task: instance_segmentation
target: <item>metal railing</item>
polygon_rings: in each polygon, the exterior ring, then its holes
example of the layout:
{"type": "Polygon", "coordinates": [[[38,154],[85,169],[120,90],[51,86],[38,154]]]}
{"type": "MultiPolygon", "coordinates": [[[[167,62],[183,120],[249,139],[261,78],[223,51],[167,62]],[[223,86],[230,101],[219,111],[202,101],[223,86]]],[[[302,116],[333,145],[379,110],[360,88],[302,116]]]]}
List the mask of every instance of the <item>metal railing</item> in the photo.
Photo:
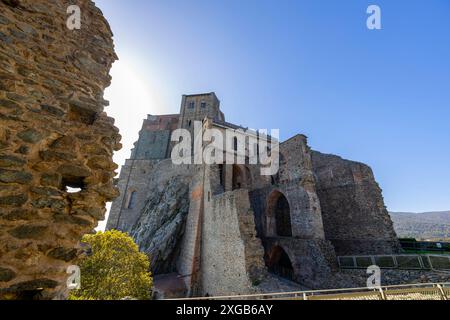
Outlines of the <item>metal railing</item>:
{"type": "Polygon", "coordinates": [[[373,264],[383,269],[421,270],[450,271],[450,255],[427,255],[407,254],[399,255],[375,255],[353,256],[339,256],[338,261],[339,267],[343,269],[365,269],[373,264]]]}
{"type": "Polygon", "coordinates": [[[208,297],[177,299],[176,300],[267,300],[448,300],[450,296],[450,283],[430,283],[426,284],[418,284],[387,286],[383,286],[376,288],[359,288],[337,289],[291,292],[270,293],[264,294],[240,295],[208,297]]]}

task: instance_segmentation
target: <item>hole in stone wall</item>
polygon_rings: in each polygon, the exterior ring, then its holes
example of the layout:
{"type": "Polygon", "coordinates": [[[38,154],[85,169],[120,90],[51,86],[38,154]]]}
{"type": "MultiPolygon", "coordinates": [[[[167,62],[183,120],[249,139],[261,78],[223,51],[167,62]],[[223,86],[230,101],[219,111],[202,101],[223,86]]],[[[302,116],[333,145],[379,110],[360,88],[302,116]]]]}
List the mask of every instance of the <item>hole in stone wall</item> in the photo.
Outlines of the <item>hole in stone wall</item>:
{"type": "Polygon", "coordinates": [[[62,178],[62,189],[67,192],[70,193],[77,193],[82,191],[85,187],[84,178],[78,177],[73,177],[67,176],[62,178]]]}
{"type": "Polygon", "coordinates": [[[68,193],[77,193],[82,191],[82,189],[80,188],[76,188],[66,187],[67,194],[68,193]]]}
{"type": "Polygon", "coordinates": [[[10,0],[6,1],[3,1],[5,4],[10,6],[14,8],[18,7],[20,3],[19,0],[10,0]]]}
{"type": "Polygon", "coordinates": [[[97,113],[93,111],[73,105],[71,105],[69,109],[68,116],[69,121],[73,121],[81,123],[88,125],[92,125],[95,121],[97,117],[97,113]]]}

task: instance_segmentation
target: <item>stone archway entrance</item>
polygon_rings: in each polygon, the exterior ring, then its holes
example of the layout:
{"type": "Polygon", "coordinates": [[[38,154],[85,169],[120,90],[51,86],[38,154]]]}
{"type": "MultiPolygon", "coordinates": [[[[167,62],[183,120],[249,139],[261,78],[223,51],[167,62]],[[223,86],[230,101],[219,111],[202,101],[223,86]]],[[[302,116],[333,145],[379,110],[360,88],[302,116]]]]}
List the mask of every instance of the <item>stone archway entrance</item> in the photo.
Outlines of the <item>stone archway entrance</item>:
{"type": "Polygon", "coordinates": [[[269,197],[268,203],[267,222],[268,235],[271,236],[288,237],[292,237],[292,230],[290,208],[289,203],[287,199],[282,193],[278,191],[274,191],[269,197]]]}
{"type": "Polygon", "coordinates": [[[288,255],[283,248],[279,246],[274,246],[267,257],[266,263],[270,272],[274,274],[289,280],[294,281],[294,271],[291,260],[288,255]]]}
{"type": "Polygon", "coordinates": [[[241,189],[244,185],[244,174],[241,168],[237,165],[233,165],[232,186],[232,190],[234,190],[241,189]]]}

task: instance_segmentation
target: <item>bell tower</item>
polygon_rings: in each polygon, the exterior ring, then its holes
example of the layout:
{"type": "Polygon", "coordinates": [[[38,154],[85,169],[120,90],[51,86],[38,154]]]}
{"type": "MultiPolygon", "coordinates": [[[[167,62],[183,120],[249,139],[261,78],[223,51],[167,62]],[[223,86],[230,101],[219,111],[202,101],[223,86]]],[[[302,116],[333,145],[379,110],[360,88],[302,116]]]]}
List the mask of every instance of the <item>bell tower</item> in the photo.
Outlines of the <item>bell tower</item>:
{"type": "Polygon", "coordinates": [[[224,114],[220,110],[220,102],[215,93],[213,92],[211,93],[201,94],[187,95],[183,95],[181,104],[180,113],[179,128],[184,128],[189,130],[193,130],[195,121],[203,121],[206,116],[212,120],[224,122],[225,120],[224,114]]]}

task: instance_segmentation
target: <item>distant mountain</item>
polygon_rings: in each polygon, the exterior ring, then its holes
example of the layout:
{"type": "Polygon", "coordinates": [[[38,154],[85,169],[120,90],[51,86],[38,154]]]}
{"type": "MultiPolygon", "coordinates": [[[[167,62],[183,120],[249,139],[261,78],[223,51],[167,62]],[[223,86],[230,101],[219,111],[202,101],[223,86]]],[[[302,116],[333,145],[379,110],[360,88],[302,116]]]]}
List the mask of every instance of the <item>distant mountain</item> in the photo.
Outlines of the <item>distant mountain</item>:
{"type": "Polygon", "coordinates": [[[391,212],[390,214],[394,223],[394,227],[399,238],[415,238],[419,240],[438,240],[436,241],[450,240],[450,211],[445,211],[441,212],[412,213],[404,212],[391,212]]]}

